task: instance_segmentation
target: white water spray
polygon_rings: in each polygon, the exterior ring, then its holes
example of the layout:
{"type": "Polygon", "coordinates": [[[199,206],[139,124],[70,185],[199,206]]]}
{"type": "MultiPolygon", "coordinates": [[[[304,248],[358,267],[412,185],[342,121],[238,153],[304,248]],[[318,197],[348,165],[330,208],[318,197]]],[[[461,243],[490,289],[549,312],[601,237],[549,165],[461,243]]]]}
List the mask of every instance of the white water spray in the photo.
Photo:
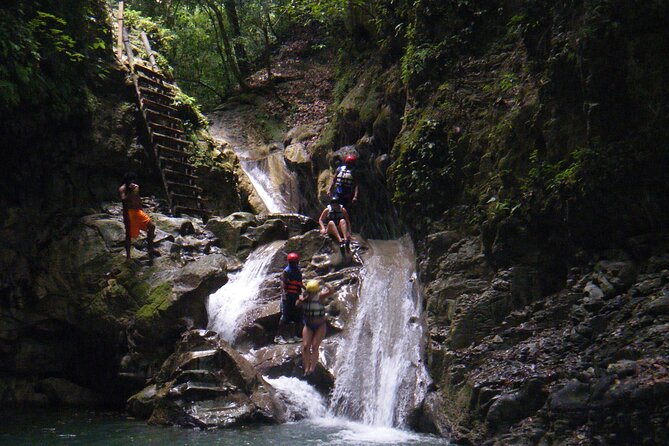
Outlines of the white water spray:
{"type": "Polygon", "coordinates": [[[275,379],[264,377],[268,383],[276,389],[279,395],[286,405],[287,413],[289,419],[299,419],[306,418],[311,419],[324,416],[327,411],[326,403],[323,397],[316,389],[306,382],[297,378],[291,377],[279,377],[275,379]]]}
{"type": "Polygon", "coordinates": [[[277,251],[283,246],[284,241],[277,241],[262,246],[251,253],[247,259],[241,271],[231,274],[228,282],[214,293],[210,295],[207,301],[207,311],[209,318],[208,328],[218,333],[221,338],[231,343],[235,340],[236,335],[241,325],[240,321],[247,312],[252,310],[261,285],[265,279],[272,260],[277,251]]]}
{"type": "Polygon", "coordinates": [[[371,425],[390,427],[404,427],[409,414],[424,398],[429,380],[421,356],[423,329],[421,323],[421,304],[415,281],[415,259],[411,242],[407,236],[397,241],[370,241],[371,253],[365,260],[362,272],[362,286],[355,320],[340,347],[340,354],[336,363],[337,378],[331,401],[331,410],[335,415],[348,417],[371,425]]]}
{"type": "Polygon", "coordinates": [[[299,206],[297,180],[295,174],[288,169],[281,151],[274,151],[266,157],[259,160],[246,159],[240,158],[240,163],[242,168],[247,175],[253,186],[256,192],[263,202],[269,213],[290,213],[297,212],[299,206]]]}

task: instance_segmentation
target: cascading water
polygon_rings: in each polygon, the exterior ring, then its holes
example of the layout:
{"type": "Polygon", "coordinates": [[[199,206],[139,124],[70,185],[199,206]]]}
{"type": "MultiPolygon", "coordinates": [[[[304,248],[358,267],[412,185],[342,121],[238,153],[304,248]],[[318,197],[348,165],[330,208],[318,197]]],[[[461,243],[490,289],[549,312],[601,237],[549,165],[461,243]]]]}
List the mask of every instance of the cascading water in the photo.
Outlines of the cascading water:
{"type": "Polygon", "coordinates": [[[207,301],[207,311],[209,319],[208,328],[217,332],[222,339],[232,343],[240,327],[240,320],[246,313],[252,309],[262,283],[266,278],[272,260],[277,251],[283,246],[284,241],[277,241],[262,246],[251,253],[247,259],[241,271],[231,274],[228,282],[214,293],[210,295],[207,301]]]}
{"type": "Polygon", "coordinates": [[[362,284],[356,318],[346,337],[340,345],[336,369],[336,381],[330,405],[333,414],[347,417],[377,426],[394,427],[404,427],[409,414],[424,398],[430,380],[421,356],[423,332],[421,321],[421,301],[415,281],[415,257],[410,239],[406,236],[400,240],[390,241],[370,241],[371,253],[365,260],[362,272],[362,284]]]}
{"type": "Polygon", "coordinates": [[[266,377],[264,378],[275,388],[286,405],[288,419],[313,418],[322,417],[326,414],[327,408],[326,403],[323,397],[316,389],[306,382],[297,378],[291,377],[281,377],[273,379],[266,377]]]}
{"type": "Polygon", "coordinates": [[[240,156],[240,163],[242,168],[247,175],[253,186],[256,192],[263,202],[269,213],[290,213],[297,212],[299,207],[297,180],[295,174],[288,169],[281,151],[274,151],[264,158],[258,160],[246,159],[240,156]]]}
{"type": "Polygon", "coordinates": [[[300,206],[300,194],[296,174],[290,170],[286,164],[283,154],[283,150],[276,148],[277,142],[267,147],[266,142],[254,137],[253,125],[246,122],[242,116],[233,111],[221,110],[208,116],[210,123],[210,134],[220,142],[228,144],[239,158],[242,169],[269,213],[293,213],[298,211],[300,206]]]}

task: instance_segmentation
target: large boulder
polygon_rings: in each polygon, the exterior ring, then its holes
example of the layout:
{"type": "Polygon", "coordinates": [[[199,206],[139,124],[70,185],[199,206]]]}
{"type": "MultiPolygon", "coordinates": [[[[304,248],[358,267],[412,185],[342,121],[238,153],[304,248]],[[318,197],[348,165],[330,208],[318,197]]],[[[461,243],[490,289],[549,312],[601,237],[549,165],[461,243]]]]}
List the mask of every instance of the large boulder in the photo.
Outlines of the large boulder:
{"type": "Polygon", "coordinates": [[[212,232],[219,240],[219,245],[229,253],[233,254],[238,250],[240,236],[249,228],[257,225],[258,223],[255,215],[247,212],[236,212],[224,218],[216,217],[210,218],[207,223],[206,229],[212,232]]]}
{"type": "Polygon", "coordinates": [[[262,377],[253,366],[226,342],[220,339],[215,333],[204,330],[192,330],[183,334],[175,352],[165,362],[155,378],[155,394],[153,385],[129,399],[128,408],[134,416],[145,416],[152,405],[149,423],[192,427],[228,427],[258,422],[279,423],[285,421],[285,410],[282,404],[275,396],[275,391],[262,377]]]}
{"type": "Polygon", "coordinates": [[[311,165],[311,156],[303,143],[295,143],[288,146],[284,149],[284,156],[287,161],[291,164],[296,165],[311,165]]]}
{"type": "Polygon", "coordinates": [[[283,222],[288,232],[288,237],[292,237],[301,235],[311,230],[316,229],[319,227],[317,222],[313,219],[307,216],[299,214],[279,213],[272,214],[268,214],[256,217],[259,223],[263,224],[269,220],[279,220],[283,222]]]}

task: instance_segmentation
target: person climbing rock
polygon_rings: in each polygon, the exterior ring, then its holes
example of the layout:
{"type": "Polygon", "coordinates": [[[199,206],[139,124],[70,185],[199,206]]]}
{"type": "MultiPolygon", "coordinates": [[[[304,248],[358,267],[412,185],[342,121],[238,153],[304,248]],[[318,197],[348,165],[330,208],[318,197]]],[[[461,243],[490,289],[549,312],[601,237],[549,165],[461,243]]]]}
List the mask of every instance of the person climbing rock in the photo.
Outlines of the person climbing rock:
{"type": "Polygon", "coordinates": [[[308,376],[313,373],[318,363],[320,345],[326,334],[325,303],[327,297],[333,294],[334,290],[328,286],[322,287],[318,280],[309,280],[306,285],[304,293],[298,300],[298,305],[302,305],[303,322],[304,326],[302,336],[304,375],[308,376]]]}
{"type": "Polygon", "coordinates": [[[137,238],[142,230],[147,232],[148,252],[150,257],[161,255],[154,249],[155,225],[142,209],[142,205],[139,192],[139,186],[136,182],[136,177],[134,173],[129,172],[124,175],[123,183],[119,188],[119,193],[123,207],[123,217],[125,229],[125,243],[126,259],[131,259],[130,251],[132,239],[137,238]]]}
{"type": "Polygon", "coordinates": [[[299,335],[302,327],[300,311],[296,307],[296,303],[304,287],[302,279],[302,273],[299,264],[299,254],[292,252],[287,255],[287,260],[288,264],[283,271],[281,275],[281,281],[283,285],[283,294],[281,302],[281,315],[278,333],[274,340],[276,344],[286,342],[281,335],[282,332],[288,332],[288,342],[299,342],[299,335]],[[287,331],[282,328],[288,326],[287,331]]]}
{"type": "Polygon", "coordinates": [[[350,250],[351,228],[350,220],[347,210],[340,203],[338,197],[333,197],[330,203],[322,212],[319,219],[320,230],[322,234],[328,234],[335,237],[339,244],[343,254],[346,248],[350,250]]]}
{"type": "Polygon", "coordinates": [[[354,168],[357,161],[357,156],[350,154],[345,157],[344,164],[338,167],[329,189],[331,196],[338,198],[341,205],[350,211],[353,206],[357,203],[358,197],[358,182],[355,175],[354,168]]]}

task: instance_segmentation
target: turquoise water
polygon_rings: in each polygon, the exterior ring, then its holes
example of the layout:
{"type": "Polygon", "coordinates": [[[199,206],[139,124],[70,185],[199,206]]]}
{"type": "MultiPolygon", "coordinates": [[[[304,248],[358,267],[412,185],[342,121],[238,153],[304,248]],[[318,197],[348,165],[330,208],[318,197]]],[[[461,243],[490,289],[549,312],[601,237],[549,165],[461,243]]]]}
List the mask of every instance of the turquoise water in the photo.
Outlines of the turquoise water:
{"type": "Polygon", "coordinates": [[[103,445],[107,446],[136,445],[232,445],[288,445],[295,446],[303,444],[324,445],[426,445],[447,444],[444,439],[400,430],[370,426],[334,418],[321,418],[274,426],[261,425],[253,427],[204,431],[169,427],[149,426],[145,422],[129,418],[121,413],[109,412],[95,412],[84,410],[14,410],[0,409],[0,445],[103,445]]]}

